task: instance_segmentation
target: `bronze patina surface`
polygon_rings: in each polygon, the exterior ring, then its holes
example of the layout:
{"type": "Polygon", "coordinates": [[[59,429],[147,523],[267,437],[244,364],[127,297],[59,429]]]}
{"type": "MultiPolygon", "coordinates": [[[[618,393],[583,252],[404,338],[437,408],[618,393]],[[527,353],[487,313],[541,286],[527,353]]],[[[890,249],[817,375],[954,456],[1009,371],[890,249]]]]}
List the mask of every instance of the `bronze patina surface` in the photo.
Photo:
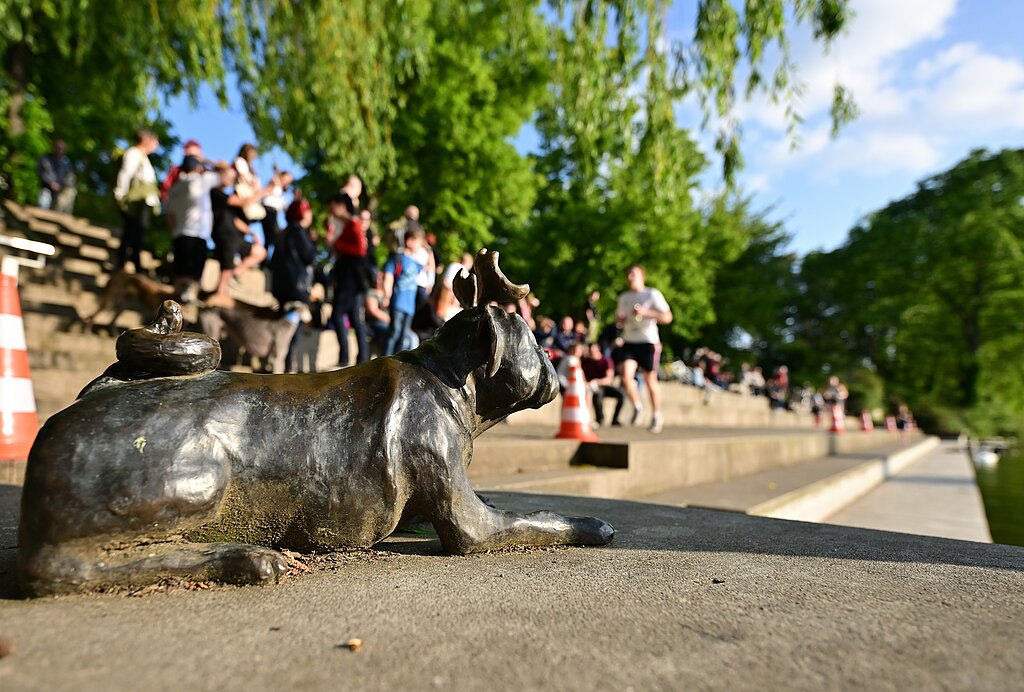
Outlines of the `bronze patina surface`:
{"type": "Polygon", "coordinates": [[[391,534],[404,516],[421,515],[432,523],[446,552],[461,554],[516,545],[607,544],[615,532],[609,524],[591,517],[567,517],[545,511],[522,514],[490,508],[474,494],[466,475],[476,437],[513,412],[550,403],[557,394],[556,373],[523,320],[487,303],[515,298],[528,288],[510,284],[497,267],[497,254],[482,250],[474,273],[460,278],[458,293],[466,308],[417,349],[336,372],[296,375],[261,375],[215,371],[220,349],[205,336],[182,332],[179,306],[169,300],[152,326],[126,333],[118,343],[118,362],[88,386],[74,404],[50,418],[40,432],[28,460],[19,531],[19,577],[26,595],[65,593],[118,584],[144,585],[168,576],[250,584],[273,581],[287,569],[281,550],[329,550],[373,545],[391,534]]]}

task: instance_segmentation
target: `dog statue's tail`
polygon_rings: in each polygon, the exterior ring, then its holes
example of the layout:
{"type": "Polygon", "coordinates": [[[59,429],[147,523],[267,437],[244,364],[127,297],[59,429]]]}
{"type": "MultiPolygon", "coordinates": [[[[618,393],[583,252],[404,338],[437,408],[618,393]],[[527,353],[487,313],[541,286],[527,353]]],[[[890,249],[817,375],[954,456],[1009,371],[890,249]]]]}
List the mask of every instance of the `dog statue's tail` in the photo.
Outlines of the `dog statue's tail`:
{"type": "Polygon", "coordinates": [[[119,336],[116,343],[117,362],[83,389],[79,396],[81,398],[93,392],[121,382],[162,377],[204,375],[216,369],[221,360],[221,350],[217,341],[208,336],[192,332],[182,332],[182,316],[180,304],[172,300],[165,300],[153,323],[147,326],[126,331],[119,336]]]}

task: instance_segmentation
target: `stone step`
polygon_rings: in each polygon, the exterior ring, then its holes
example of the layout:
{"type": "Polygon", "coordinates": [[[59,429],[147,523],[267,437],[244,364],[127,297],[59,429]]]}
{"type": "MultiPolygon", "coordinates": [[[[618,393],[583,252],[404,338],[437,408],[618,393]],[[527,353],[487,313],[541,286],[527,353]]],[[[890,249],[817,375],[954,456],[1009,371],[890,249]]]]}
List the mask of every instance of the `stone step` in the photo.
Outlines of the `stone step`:
{"type": "Polygon", "coordinates": [[[580,443],[577,451],[562,448],[561,459],[567,466],[556,474],[553,456],[533,464],[528,459],[553,444],[554,429],[532,428],[515,450],[499,436],[514,436],[518,430],[509,426],[497,433],[497,439],[489,439],[490,431],[476,442],[477,454],[487,460],[480,468],[471,467],[470,475],[480,487],[581,494],[580,488],[585,486],[587,495],[625,499],[643,497],[675,489],[731,480],[766,471],[804,464],[838,454],[854,454],[893,445],[894,436],[886,433],[834,435],[811,431],[668,428],[658,437],[629,428],[601,431],[606,440],[599,443],[580,443]],[[583,466],[627,471],[619,474],[586,474],[584,481],[575,479],[583,466]]]}
{"type": "Polygon", "coordinates": [[[525,439],[491,439],[486,434],[477,440],[474,446],[473,460],[468,470],[470,478],[476,478],[490,476],[509,476],[519,474],[558,470],[563,471],[570,468],[581,446],[577,441],[548,439],[539,444],[537,440],[525,439]]]}
{"type": "Polygon", "coordinates": [[[774,469],[716,483],[711,483],[675,489],[642,497],[645,502],[740,512],[752,515],[794,520],[820,522],[870,491],[890,476],[897,473],[939,445],[939,438],[916,436],[908,441],[889,440],[889,444],[870,452],[835,454],[816,461],[774,469]]]}
{"type": "Polygon", "coordinates": [[[580,468],[582,469],[556,471],[552,470],[502,476],[492,476],[478,479],[472,478],[474,488],[484,493],[494,490],[607,498],[619,498],[619,490],[624,484],[628,471],[624,469],[610,469],[580,468]]]}
{"type": "Polygon", "coordinates": [[[51,210],[26,205],[23,209],[30,219],[34,219],[63,227],[79,235],[103,240],[113,238],[113,229],[95,225],[82,218],[51,210]]]}
{"type": "Polygon", "coordinates": [[[33,388],[35,393],[36,405],[40,424],[55,413],[71,404],[83,388],[104,370],[94,372],[60,369],[42,369],[32,371],[33,388]]]}
{"type": "Polygon", "coordinates": [[[71,349],[57,350],[51,350],[29,349],[29,361],[30,369],[33,375],[43,370],[55,370],[91,373],[95,376],[99,374],[116,360],[114,348],[112,344],[108,349],[86,352],[71,349]]]}

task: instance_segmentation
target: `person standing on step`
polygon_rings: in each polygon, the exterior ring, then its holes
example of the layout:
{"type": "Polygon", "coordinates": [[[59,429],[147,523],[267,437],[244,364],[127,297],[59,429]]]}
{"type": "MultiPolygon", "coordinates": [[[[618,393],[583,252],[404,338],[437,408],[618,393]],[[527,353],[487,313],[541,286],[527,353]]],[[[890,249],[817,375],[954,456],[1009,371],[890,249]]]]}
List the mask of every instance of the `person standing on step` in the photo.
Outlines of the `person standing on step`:
{"type": "Polygon", "coordinates": [[[658,386],[658,365],[660,358],[661,346],[658,327],[672,323],[673,316],[669,305],[660,290],[645,286],[646,274],[644,268],[638,265],[631,265],[626,273],[630,289],[619,296],[616,313],[616,323],[623,328],[621,353],[622,381],[627,395],[634,408],[631,423],[636,426],[641,416],[643,409],[635,377],[639,369],[649,392],[652,414],[649,430],[653,433],[660,433],[663,426],[660,393],[658,386]]]}
{"type": "Polygon", "coordinates": [[[354,331],[357,349],[356,363],[364,363],[370,359],[370,351],[367,343],[363,312],[366,292],[372,285],[366,263],[368,245],[359,210],[359,199],[363,189],[361,180],[357,175],[351,174],[345,177],[346,183],[329,201],[330,216],[327,240],[334,256],[334,266],[332,272],[334,293],[332,319],[339,343],[339,366],[346,367],[350,365],[350,351],[348,337],[348,325],[354,331]]]}
{"type": "Polygon", "coordinates": [[[383,306],[390,310],[390,322],[388,336],[383,355],[390,356],[401,350],[411,334],[412,319],[415,313],[418,287],[417,278],[425,265],[421,263],[421,251],[425,244],[424,233],[420,228],[411,228],[403,235],[404,253],[393,253],[384,268],[383,294],[384,292],[383,306]]]}
{"type": "Polygon", "coordinates": [[[139,259],[145,234],[148,230],[153,210],[160,206],[159,189],[155,172],[149,158],[159,147],[159,141],[155,133],[145,128],[137,132],[136,143],[124,152],[113,193],[115,201],[122,215],[123,227],[121,242],[115,260],[114,270],[121,270],[128,261],[133,261],[136,271],[140,270],[139,259]]]}
{"type": "Polygon", "coordinates": [[[191,303],[199,299],[200,284],[208,253],[208,245],[213,229],[213,214],[211,192],[220,186],[220,175],[215,171],[207,170],[205,163],[197,157],[186,156],[170,189],[166,201],[167,215],[170,223],[173,247],[173,284],[182,302],[191,303]]]}

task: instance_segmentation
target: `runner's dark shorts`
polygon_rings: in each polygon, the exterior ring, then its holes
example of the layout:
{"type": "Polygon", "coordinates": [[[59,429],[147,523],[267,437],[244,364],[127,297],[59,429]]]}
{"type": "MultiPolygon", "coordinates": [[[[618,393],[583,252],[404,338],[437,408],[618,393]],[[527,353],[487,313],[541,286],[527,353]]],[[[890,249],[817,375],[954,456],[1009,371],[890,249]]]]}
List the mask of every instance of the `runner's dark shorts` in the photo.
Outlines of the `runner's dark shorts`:
{"type": "Polygon", "coordinates": [[[201,279],[207,256],[207,243],[205,239],[186,236],[181,236],[174,239],[173,244],[174,255],[173,268],[176,277],[187,277],[197,280],[201,279]]]}
{"type": "Polygon", "coordinates": [[[236,231],[231,233],[219,233],[214,235],[215,249],[215,257],[219,262],[222,270],[235,268],[235,259],[236,255],[242,259],[246,258],[250,254],[252,247],[252,243],[245,241],[244,236],[236,231]]]}
{"type": "Polygon", "coordinates": [[[636,362],[640,370],[647,372],[654,372],[656,368],[656,364],[660,357],[660,344],[644,343],[630,343],[626,342],[619,350],[619,357],[620,361],[632,360],[636,362]]]}

